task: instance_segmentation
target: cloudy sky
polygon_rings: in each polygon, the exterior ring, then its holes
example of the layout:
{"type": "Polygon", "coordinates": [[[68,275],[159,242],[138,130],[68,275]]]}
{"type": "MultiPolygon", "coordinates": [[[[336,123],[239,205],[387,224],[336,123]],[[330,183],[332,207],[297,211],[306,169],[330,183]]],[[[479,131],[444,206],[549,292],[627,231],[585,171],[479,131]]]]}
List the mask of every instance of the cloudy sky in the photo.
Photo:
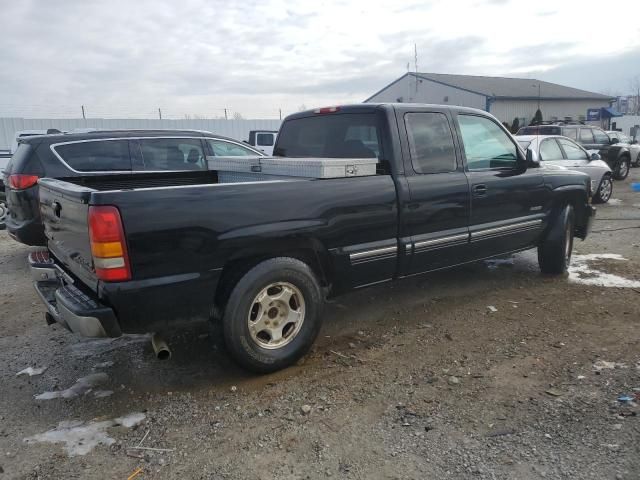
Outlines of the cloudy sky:
{"type": "Polygon", "coordinates": [[[640,75],[640,4],[635,0],[621,0],[608,4],[601,1],[519,0],[388,0],[382,1],[296,0],[234,1],[206,0],[154,1],[35,0],[3,1],[0,37],[0,116],[76,116],[84,104],[90,117],[152,116],[160,106],[165,117],[182,117],[186,114],[214,117],[238,112],[246,118],[277,118],[279,109],[285,114],[306,107],[361,101],[407,71],[407,62],[414,69],[414,43],[418,50],[418,70],[428,72],[533,77],[609,94],[627,93],[632,78],[640,75]]]}

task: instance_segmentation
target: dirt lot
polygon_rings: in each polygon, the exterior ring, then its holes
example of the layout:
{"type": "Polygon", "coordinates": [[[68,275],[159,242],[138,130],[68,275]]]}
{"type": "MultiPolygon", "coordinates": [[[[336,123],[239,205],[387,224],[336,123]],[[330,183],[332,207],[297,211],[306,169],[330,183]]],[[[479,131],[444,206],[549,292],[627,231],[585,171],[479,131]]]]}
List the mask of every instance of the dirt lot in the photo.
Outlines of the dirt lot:
{"type": "Polygon", "coordinates": [[[141,468],[136,478],[233,479],[301,478],[526,479],[549,478],[592,479],[640,479],[640,409],[635,402],[618,401],[620,394],[640,397],[640,193],[632,193],[628,183],[640,180],[639,168],[625,182],[616,182],[613,204],[600,207],[591,238],[577,243],[572,273],[564,278],[546,278],[538,272],[534,251],[496,262],[485,262],[353,293],[328,305],[323,332],[311,354],[292,369],[262,377],[249,375],[235,366],[204,330],[172,340],[174,358],[166,363],[155,360],[146,337],[82,341],[58,327],[45,326],[44,311],[30,285],[25,258],[28,250],[0,231],[0,478],[118,478],[125,479],[141,468]],[[47,368],[41,375],[15,375],[27,367],[47,368]]]}

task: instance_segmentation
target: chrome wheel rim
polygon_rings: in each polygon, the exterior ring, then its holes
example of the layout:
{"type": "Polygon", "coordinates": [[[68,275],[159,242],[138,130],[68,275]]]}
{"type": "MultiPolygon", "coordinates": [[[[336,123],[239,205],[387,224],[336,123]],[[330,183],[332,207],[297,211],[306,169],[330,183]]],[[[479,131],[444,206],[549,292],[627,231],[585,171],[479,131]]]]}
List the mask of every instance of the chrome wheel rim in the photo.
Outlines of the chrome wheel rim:
{"type": "Polygon", "coordinates": [[[601,200],[605,202],[608,201],[612,193],[612,180],[608,177],[603,179],[601,185],[600,184],[599,195],[601,200]]]}
{"type": "Polygon", "coordinates": [[[7,216],[8,210],[4,202],[0,202],[0,223],[4,223],[7,216]]]}
{"type": "Polygon", "coordinates": [[[256,344],[265,349],[276,349],[284,347],[294,340],[300,331],[305,319],[305,304],[303,295],[297,287],[287,282],[276,282],[265,287],[258,293],[251,304],[247,320],[251,337],[256,344]]]}
{"type": "Polygon", "coordinates": [[[623,161],[621,165],[620,164],[619,175],[622,177],[626,176],[626,175],[628,172],[628,165],[627,161],[623,161]]]}

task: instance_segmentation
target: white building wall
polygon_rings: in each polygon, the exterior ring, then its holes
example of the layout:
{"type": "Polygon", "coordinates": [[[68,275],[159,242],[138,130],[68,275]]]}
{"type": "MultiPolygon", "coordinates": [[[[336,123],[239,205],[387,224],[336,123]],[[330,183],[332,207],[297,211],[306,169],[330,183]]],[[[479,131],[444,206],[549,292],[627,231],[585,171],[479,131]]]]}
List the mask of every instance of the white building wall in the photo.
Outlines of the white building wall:
{"type": "Polygon", "coordinates": [[[416,89],[416,76],[405,76],[366,101],[370,103],[384,102],[425,103],[431,104],[454,105],[476,108],[484,110],[486,107],[486,96],[472,93],[424,79],[418,79],[416,89]]]}
{"type": "Polygon", "coordinates": [[[266,120],[234,119],[230,120],[220,119],[192,119],[188,120],[160,119],[37,119],[11,118],[0,118],[0,150],[10,149],[17,131],[26,130],[46,130],[50,128],[55,128],[62,131],[69,131],[82,128],[115,129],[171,129],[204,130],[220,135],[230,137],[240,141],[248,140],[249,130],[279,130],[282,120],[266,120]]]}
{"type": "Polygon", "coordinates": [[[626,115],[622,117],[611,118],[612,125],[615,122],[616,129],[621,130],[625,135],[633,136],[632,128],[636,130],[636,138],[640,141],[640,116],[626,115]]]}
{"type": "MultiPolygon", "coordinates": [[[[572,117],[573,120],[578,120],[586,118],[587,109],[592,108],[608,107],[609,103],[605,101],[591,100],[540,100],[540,107],[544,120],[551,120],[555,119],[562,120],[566,117],[572,117]]],[[[490,112],[492,114],[502,122],[506,122],[511,124],[516,117],[520,119],[525,118],[527,125],[534,116],[538,106],[538,99],[532,100],[496,100],[491,103],[490,112]]]]}

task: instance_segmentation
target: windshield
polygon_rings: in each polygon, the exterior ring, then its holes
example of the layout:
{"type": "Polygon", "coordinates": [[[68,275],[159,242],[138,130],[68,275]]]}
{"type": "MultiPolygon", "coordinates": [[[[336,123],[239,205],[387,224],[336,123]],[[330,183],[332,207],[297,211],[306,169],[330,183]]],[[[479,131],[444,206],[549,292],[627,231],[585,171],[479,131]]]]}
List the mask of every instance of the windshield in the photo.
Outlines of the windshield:
{"type": "Polygon", "coordinates": [[[319,115],[289,120],[284,123],[277,139],[274,155],[286,157],[352,158],[381,158],[380,128],[376,113],[358,114],[346,114],[319,115]]]}

